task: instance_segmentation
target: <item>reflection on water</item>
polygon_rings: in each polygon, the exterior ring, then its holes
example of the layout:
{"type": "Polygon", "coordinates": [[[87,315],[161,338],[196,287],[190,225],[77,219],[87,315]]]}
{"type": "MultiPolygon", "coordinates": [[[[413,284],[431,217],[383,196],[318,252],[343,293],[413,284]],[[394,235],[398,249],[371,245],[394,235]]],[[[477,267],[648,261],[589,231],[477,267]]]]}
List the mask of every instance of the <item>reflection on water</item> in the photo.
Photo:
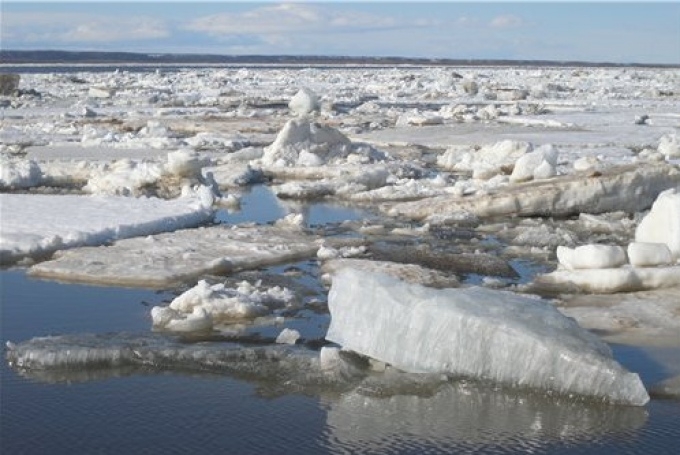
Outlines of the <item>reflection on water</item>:
{"type": "Polygon", "coordinates": [[[405,445],[413,447],[463,448],[467,447],[502,446],[506,452],[528,450],[558,440],[571,443],[588,440],[603,434],[618,433],[632,434],[646,423],[647,411],[638,407],[617,407],[575,402],[559,398],[517,394],[482,387],[467,383],[449,383],[430,397],[399,395],[383,398],[367,396],[354,392],[346,394],[336,400],[327,400],[328,416],[327,421],[329,440],[351,452],[375,453],[398,450],[405,445]]]}
{"type": "Polygon", "coordinates": [[[593,402],[499,388],[469,381],[449,381],[439,375],[406,374],[389,369],[384,372],[371,371],[360,359],[342,358],[340,364],[332,369],[320,367],[317,352],[302,346],[265,345],[248,347],[238,343],[197,342],[155,334],[114,334],[84,334],[36,338],[7,348],[8,361],[21,375],[34,381],[70,384],[114,378],[165,373],[201,375],[225,375],[254,383],[259,396],[268,398],[296,394],[319,397],[327,413],[325,434],[331,447],[340,447],[351,452],[381,452],[401,449],[406,442],[412,447],[458,448],[491,445],[522,450],[558,441],[574,444],[590,440],[604,434],[621,433],[630,437],[647,422],[647,409],[639,407],[611,406],[593,402]]]}
{"type": "Polygon", "coordinates": [[[218,210],[215,218],[217,222],[233,224],[252,222],[259,224],[270,224],[282,218],[290,213],[300,213],[304,215],[306,227],[313,227],[342,222],[358,220],[365,218],[369,215],[364,211],[335,204],[323,202],[300,203],[293,201],[280,201],[268,186],[262,185],[255,185],[240,197],[240,209],[235,211],[218,210]]]}

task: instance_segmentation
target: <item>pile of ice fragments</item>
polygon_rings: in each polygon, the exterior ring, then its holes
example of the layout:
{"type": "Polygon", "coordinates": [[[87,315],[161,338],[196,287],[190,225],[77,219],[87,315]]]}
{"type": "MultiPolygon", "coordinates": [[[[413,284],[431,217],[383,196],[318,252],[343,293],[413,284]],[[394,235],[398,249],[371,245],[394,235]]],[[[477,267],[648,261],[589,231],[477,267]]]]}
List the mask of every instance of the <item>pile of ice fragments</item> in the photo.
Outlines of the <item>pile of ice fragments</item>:
{"type": "Polygon", "coordinates": [[[666,190],[661,193],[654,203],[651,210],[640,223],[635,232],[635,239],[626,248],[615,245],[592,244],[571,248],[559,246],[557,252],[560,268],[552,273],[538,277],[539,282],[575,286],[589,292],[609,293],[680,286],[680,206],[680,188],[666,190]]]}

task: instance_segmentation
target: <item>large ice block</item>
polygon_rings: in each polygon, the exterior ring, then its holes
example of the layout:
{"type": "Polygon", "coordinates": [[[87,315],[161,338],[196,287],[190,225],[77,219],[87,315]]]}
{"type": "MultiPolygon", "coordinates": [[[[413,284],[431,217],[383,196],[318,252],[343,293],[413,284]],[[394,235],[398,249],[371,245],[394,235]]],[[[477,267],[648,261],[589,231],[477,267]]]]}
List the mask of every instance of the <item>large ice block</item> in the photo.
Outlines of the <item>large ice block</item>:
{"type": "Polygon", "coordinates": [[[636,405],[645,405],[650,398],[638,375],[627,371],[613,359],[610,348],[593,334],[580,327],[573,319],[565,317],[550,304],[535,298],[481,288],[453,289],[438,290],[405,283],[387,275],[344,268],[334,276],[329,298],[331,322],[326,338],[349,350],[380,360],[408,372],[437,372],[498,382],[511,385],[593,397],[609,402],[636,405]]]}

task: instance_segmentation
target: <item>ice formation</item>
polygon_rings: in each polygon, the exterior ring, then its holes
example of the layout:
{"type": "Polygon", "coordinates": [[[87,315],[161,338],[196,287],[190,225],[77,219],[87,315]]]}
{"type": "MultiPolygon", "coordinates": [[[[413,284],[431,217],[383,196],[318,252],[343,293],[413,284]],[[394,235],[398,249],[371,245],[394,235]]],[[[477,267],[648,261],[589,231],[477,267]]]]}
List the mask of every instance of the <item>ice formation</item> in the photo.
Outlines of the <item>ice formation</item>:
{"type": "Polygon", "coordinates": [[[277,337],[275,342],[278,344],[284,344],[295,345],[298,340],[299,340],[301,336],[298,330],[293,329],[284,328],[277,337]]]}
{"type": "Polygon", "coordinates": [[[526,142],[505,140],[489,145],[485,146],[476,151],[471,151],[459,148],[450,148],[438,161],[443,167],[458,171],[464,171],[471,172],[474,179],[488,179],[500,173],[505,169],[511,169],[517,160],[525,154],[533,150],[533,144],[526,142]]]}
{"type": "Polygon", "coordinates": [[[43,174],[39,164],[33,160],[28,160],[12,159],[0,153],[0,190],[14,189],[19,188],[28,188],[40,185],[43,180],[43,174]]]}
{"type": "Polygon", "coordinates": [[[610,349],[594,335],[578,326],[576,322],[564,316],[551,305],[531,298],[480,288],[436,290],[406,283],[385,275],[347,269],[335,274],[329,297],[331,321],[326,338],[349,350],[380,360],[404,371],[438,373],[488,380],[516,386],[594,397],[616,403],[641,406],[647,403],[649,397],[637,374],[628,372],[613,359],[610,349]]]}
{"type": "Polygon", "coordinates": [[[664,243],[631,242],[628,246],[627,250],[627,254],[630,264],[635,267],[649,267],[670,265],[672,262],[672,255],[668,246],[664,243]]]}
{"type": "Polygon", "coordinates": [[[317,95],[308,88],[302,88],[292,97],[288,105],[291,111],[298,116],[304,116],[320,109],[319,101],[317,95]]]}
{"type": "Polygon", "coordinates": [[[105,248],[84,248],[65,252],[53,260],[34,265],[28,272],[33,275],[61,280],[105,284],[159,288],[173,287],[180,283],[195,279],[205,274],[218,274],[294,261],[314,256],[319,248],[318,237],[307,235],[299,231],[266,226],[214,226],[195,229],[178,230],[171,233],[125,239],[105,248]]]}
{"type": "Polygon", "coordinates": [[[566,247],[558,246],[556,253],[560,264],[569,270],[582,269],[592,269],[615,268],[622,266],[627,262],[626,252],[622,247],[606,245],[591,244],[577,247],[573,249],[566,247]]]}
{"type": "Polygon", "coordinates": [[[208,186],[216,198],[221,196],[215,182],[202,174],[202,169],[208,162],[195,152],[188,150],[179,150],[167,153],[167,159],[165,163],[124,160],[115,161],[102,169],[93,173],[83,189],[92,194],[135,196],[145,195],[150,196],[159,196],[168,198],[175,197],[193,187],[208,186]]]}
{"type": "Polygon", "coordinates": [[[544,179],[552,177],[556,174],[556,170],[558,155],[557,151],[552,145],[548,144],[540,147],[533,151],[519,157],[515,163],[514,168],[510,177],[510,181],[517,182],[525,181],[533,179],[544,179]]]}
{"type": "Polygon", "coordinates": [[[680,286],[680,266],[676,265],[680,248],[680,192],[676,189],[669,189],[659,194],[650,211],[640,223],[635,232],[636,241],[628,244],[627,251],[618,246],[596,245],[584,245],[573,249],[562,246],[557,246],[557,256],[560,267],[554,272],[536,277],[536,283],[555,285],[569,288],[574,286],[588,292],[603,293],[630,291],[680,286]]]}
{"type": "Polygon", "coordinates": [[[337,158],[346,158],[351,150],[351,141],[339,131],[331,127],[303,119],[292,119],[287,122],[272,144],[265,148],[262,163],[267,166],[320,166],[328,163],[337,158]]]}
{"type": "Polygon", "coordinates": [[[670,189],[659,194],[653,205],[651,210],[640,223],[635,232],[635,238],[637,242],[666,243],[672,254],[673,260],[680,260],[680,186],[674,189],[670,189]]]}
{"type": "Polygon", "coordinates": [[[99,245],[115,240],[154,234],[202,225],[212,219],[214,215],[211,205],[207,205],[198,197],[181,198],[169,201],[155,198],[133,198],[113,196],[0,194],[0,205],[2,209],[2,229],[0,233],[0,263],[10,263],[26,257],[46,257],[58,250],[87,245],[99,245]]]}
{"type": "Polygon", "coordinates": [[[191,331],[183,321],[194,319],[200,319],[201,323],[196,325],[199,331],[210,329],[216,324],[247,319],[251,319],[271,313],[275,309],[292,305],[295,300],[295,296],[290,290],[276,286],[262,291],[258,283],[254,285],[246,281],[241,282],[236,288],[229,288],[221,283],[211,285],[204,280],[200,280],[197,285],[182,294],[173,300],[168,307],[154,307],[151,312],[154,329],[176,331],[178,324],[184,323],[181,327],[181,331],[191,331]]]}
{"type": "Polygon", "coordinates": [[[616,211],[636,212],[648,208],[662,191],[675,187],[680,183],[680,170],[673,166],[661,163],[651,164],[642,165],[613,167],[596,176],[574,175],[564,176],[545,181],[542,180],[502,187],[486,194],[463,197],[456,195],[439,196],[427,199],[384,206],[383,209],[392,216],[403,216],[413,219],[426,219],[427,217],[449,215],[461,211],[466,211],[482,217],[515,215],[524,216],[567,216],[586,212],[593,214],[616,211]]]}
{"type": "Polygon", "coordinates": [[[680,143],[676,132],[671,134],[667,134],[661,137],[659,141],[658,148],[658,152],[659,152],[668,158],[680,158],[680,143]]]}
{"type": "Polygon", "coordinates": [[[364,270],[370,272],[378,272],[393,276],[406,282],[439,288],[456,287],[460,284],[455,276],[449,275],[437,270],[430,269],[414,264],[408,264],[386,261],[346,258],[334,258],[323,262],[322,266],[322,270],[327,276],[326,280],[330,284],[332,281],[331,276],[340,270],[346,268],[351,268],[357,270],[364,270]]]}

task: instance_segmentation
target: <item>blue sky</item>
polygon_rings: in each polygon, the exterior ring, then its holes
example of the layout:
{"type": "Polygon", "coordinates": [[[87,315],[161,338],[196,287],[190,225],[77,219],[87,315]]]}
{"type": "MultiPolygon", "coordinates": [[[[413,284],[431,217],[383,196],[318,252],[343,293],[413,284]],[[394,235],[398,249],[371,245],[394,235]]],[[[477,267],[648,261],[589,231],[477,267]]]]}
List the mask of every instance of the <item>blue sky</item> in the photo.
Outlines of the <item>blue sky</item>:
{"type": "Polygon", "coordinates": [[[286,3],[269,1],[261,2],[102,1],[46,2],[1,0],[0,5],[0,46],[4,49],[39,49],[94,50],[169,53],[266,54],[423,57],[434,58],[581,60],[595,62],[680,64],[680,2],[536,2],[447,2],[327,1],[286,3]]]}

